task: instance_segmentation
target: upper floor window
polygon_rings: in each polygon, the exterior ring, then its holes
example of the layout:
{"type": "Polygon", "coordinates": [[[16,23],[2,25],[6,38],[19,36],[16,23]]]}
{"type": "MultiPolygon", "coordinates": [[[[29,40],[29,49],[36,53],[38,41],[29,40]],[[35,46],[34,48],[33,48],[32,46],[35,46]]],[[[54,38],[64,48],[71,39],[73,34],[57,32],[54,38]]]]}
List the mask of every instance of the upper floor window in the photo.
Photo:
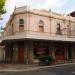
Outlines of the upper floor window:
{"type": "Polygon", "coordinates": [[[39,26],[44,26],[44,23],[41,19],[39,22],[39,26]]]}
{"type": "Polygon", "coordinates": [[[23,31],[24,29],[24,19],[20,19],[19,22],[19,31],[23,31]]]}
{"type": "Polygon", "coordinates": [[[24,25],[24,19],[20,19],[19,22],[20,25],[24,25]]]}
{"type": "Polygon", "coordinates": [[[60,23],[57,23],[57,27],[56,31],[57,29],[56,34],[62,35],[60,34],[62,34],[61,30],[61,26],[60,23]]]}
{"type": "Polygon", "coordinates": [[[44,23],[41,19],[39,22],[39,30],[40,32],[44,32],[44,23]]]}

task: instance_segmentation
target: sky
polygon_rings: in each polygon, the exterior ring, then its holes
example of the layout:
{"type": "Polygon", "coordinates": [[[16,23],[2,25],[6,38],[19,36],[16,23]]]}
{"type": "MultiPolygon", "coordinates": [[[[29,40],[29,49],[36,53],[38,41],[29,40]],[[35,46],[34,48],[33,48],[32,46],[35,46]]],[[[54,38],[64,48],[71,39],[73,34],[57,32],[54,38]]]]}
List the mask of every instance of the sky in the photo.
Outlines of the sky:
{"type": "Polygon", "coordinates": [[[29,6],[33,8],[41,9],[44,8],[42,9],[47,9],[47,10],[51,9],[51,11],[58,12],[58,13],[67,14],[73,11],[75,11],[75,0],[6,0],[5,8],[7,12],[7,14],[6,12],[3,16],[2,14],[3,20],[0,21],[0,28],[1,26],[4,27],[9,18],[9,17],[12,13],[15,7],[20,7],[28,5],[29,6]]]}

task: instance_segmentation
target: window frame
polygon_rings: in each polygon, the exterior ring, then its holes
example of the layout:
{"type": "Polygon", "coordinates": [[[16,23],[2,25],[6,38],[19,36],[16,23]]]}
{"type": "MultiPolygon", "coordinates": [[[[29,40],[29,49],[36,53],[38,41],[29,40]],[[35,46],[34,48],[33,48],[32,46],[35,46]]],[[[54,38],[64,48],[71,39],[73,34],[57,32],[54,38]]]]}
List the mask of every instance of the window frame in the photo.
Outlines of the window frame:
{"type": "Polygon", "coordinates": [[[22,18],[20,19],[19,20],[19,31],[23,31],[24,29],[24,19],[22,18]]]}
{"type": "Polygon", "coordinates": [[[22,18],[20,19],[19,20],[19,25],[24,25],[24,19],[22,18]]]}
{"type": "Polygon", "coordinates": [[[43,20],[39,20],[39,24],[38,22],[39,26],[39,32],[44,32],[44,21],[43,20]]]}
{"type": "Polygon", "coordinates": [[[62,35],[61,26],[61,24],[59,23],[57,23],[56,32],[57,35],[62,35]]]}

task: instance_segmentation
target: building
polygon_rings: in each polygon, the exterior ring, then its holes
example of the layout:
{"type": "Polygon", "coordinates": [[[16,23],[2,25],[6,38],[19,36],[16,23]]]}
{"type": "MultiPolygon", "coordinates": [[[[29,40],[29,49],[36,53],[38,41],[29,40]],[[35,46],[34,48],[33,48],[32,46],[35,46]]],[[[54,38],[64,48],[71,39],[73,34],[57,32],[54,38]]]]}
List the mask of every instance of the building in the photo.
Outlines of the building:
{"type": "Polygon", "coordinates": [[[70,13],[70,16],[75,17],[75,11],[74,11],[70,13]]]}
{"type": "MultiPolygon", "coordinates": [[[[4,49],[4,46],[0,46],[0,63],[3,63],[5,61],[5,49],[4,49]]],[[[0,32],[0,37],[1,37],[1,32],[0,32]]],[[[0,40],[0,42],[2,41],[0,40]]],[[[1,39],[1,38],[0,38],[1,39]]]]}
{"type": "Polygon", "coordinates": [[[70,59],[71,59],[75,60],[75,18],[73,17],[68,16],[54,12],[52,12],[42,9],[41,10],[35,9],[29,9],[31,8],[26,6],[24,7],[15,8],[15,9],[12,15],[11,15],[9,20],[5,27],[1,37],[1,45],[4,46],[5,54],[5,61],[7,61],[15,63],[35,63],[37,62],[39,57],[42,55],[48,55],[53,56],[53,57],[57,63],[59,61],[64,61],[70,59]]]}

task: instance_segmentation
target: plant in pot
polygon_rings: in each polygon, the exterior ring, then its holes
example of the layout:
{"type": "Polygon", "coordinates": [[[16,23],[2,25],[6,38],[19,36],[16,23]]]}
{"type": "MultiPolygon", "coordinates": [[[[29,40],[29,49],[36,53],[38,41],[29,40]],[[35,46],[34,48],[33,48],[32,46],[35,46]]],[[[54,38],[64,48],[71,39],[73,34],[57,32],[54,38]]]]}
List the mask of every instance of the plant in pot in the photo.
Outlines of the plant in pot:
{"type": "Polygon", "coordinates": [[[54,60],[52,56],[46,55],[44,55],[40,57],[39,60],[39,64],[44,65],[48,65],[53,64],[54,60]]]}

